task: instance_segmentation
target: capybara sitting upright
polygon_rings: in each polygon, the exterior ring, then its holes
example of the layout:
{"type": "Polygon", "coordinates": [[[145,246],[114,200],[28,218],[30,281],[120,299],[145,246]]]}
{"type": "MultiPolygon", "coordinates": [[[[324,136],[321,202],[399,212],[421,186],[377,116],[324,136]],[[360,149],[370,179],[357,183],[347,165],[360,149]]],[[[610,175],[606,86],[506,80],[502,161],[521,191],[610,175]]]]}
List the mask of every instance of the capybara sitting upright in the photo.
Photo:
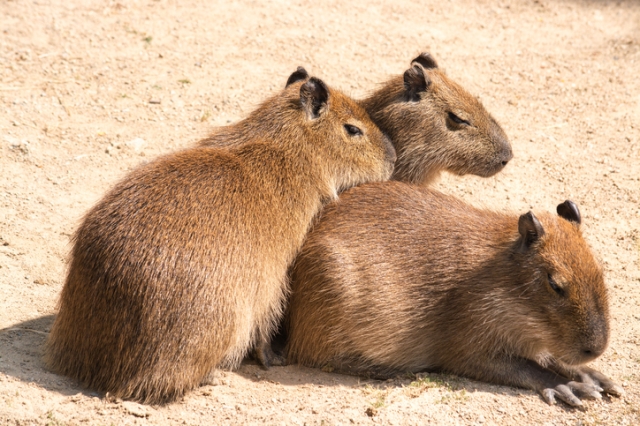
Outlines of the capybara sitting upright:
{"type": "Polygon", "coordinates": [[[326,202],[336,198],[339,191],[366,181],[388,179],[396,156],[392,146],[357,103],[339,92],[328,88],[321,80],[294,73],[286,90],[266,101],[244,120],[224,131],[241,134],[244,143],[232,148],[197,147],[162,157],[130,173],[88,212],[75,235],[69,272],[60,297],[59,310],[46,345],[46,359],[50,368],[79,380],[89,387],[120,397],[151,403],[169,402],[197,385],[216,367],[234,367],[253,346],[267,341],[283,310],[287,268],[299,249],[312,220],[326,202]]]}
{"type": "MultiPolygon", "coordinates": [[[[503,169],[513,156],[511,146],[503,130],[479,100],[454,81],[447,77],[430,54],[424,52],[412,61],[411,67],[401,75],[393,77],[360,103],[367,111],[376,125],[389,136],[397,152],[397,159],[392,179],[428,185],[444,170],[458,175],[471,174],[486,177],[494,175],[503,169]]],[[[228,134],[222,129],[199,143],[210,146],[230,146],[245,142],[241,133],[228,134]]],[[[306,75],[306,71],[301,67],[297,72],[306,75]]]]}
{"type": "Polygon", "coordinates": [[[579,210],[570,200],[558,205],[558,215],[526,213],[520,216],[476,209],[451,196],[398,182],[369,184],[346,191],[337,202],[327,205],[318,224],[312,229],[293,267],[288,325],[288,362],[318,367],[333,366],[337,371],[383,378],[403,372],[444,371],[484,381],[536,390],[551,404],[556,396],[572,405],[581,406],[580,396],[600,398],[600,392],[621,395],[622,389],[600,373],[583,365],[601,355],[607,346],[609,334],[608,298],[602,272],[581,234],[579,210]]]}

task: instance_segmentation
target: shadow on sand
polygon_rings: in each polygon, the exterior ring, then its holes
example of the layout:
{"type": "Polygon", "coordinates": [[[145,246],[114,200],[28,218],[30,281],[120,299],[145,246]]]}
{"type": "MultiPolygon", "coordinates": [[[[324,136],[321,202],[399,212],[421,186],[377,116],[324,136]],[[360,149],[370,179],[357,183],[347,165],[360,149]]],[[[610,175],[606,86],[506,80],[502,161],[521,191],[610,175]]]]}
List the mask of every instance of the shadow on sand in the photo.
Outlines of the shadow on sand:
{"type": "Polygon", "coordinates": [[[74,395],[82,392],[88,396],[96,396],[96,393],[84,390],[75,381],[53,373],[46,368],[42,358],[44,344],[54,319],[55,315],[47,315],[22,322],[0,330],[0,372],[26,383],[33,383],[46,389],[66,395],[74,395]]]}
{"type": "MultiPolygon", "coordinates": [[[[42,359],[44,344],[55,317],[54,315],[47,315],[16,324],[0,330],[0,372],[26,383],[33,383],[46,389],[66,396],[70,396],[81,393],[87,396],[105,397],[102,393],[95,392],[84,388],[76,381],[54,373],[47,369],[42,359]]],[[[226,372],[222,375],[234,374],[253,382],[269,382],[287,386],[313,385],[321,387],[338,386],[355,388],[368,387],[384,390],[415,386],[416,377],[400,377],[383,381],[326,372],[319,369],[309,368],[293,365],[282,367],[275,367],[265,370],[248,358],[237,370],[231,373],[226,372]]],[[[430,373],[420,375],[419,383],[423,385],[427,382],[429,387],[442,387],[451,392],[465,391],[470,392],[481,391],[504,395],[517,396],[530,391],[498,386],[472,381],[452,375],[430,373]]],[[[210,391],[215,392],[215,386],[208,386],[210,391]]]]}

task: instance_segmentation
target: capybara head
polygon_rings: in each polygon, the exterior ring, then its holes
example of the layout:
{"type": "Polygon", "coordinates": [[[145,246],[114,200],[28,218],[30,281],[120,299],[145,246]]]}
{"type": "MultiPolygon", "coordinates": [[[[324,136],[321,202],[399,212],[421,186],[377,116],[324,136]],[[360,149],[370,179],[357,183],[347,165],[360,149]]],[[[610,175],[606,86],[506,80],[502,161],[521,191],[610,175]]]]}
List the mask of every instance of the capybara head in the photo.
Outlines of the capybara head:
{"type": "Polygon", "coordinates": [[[577,205],[568,199],[557,207],[558,217],[544,216],[544,224],[531,212],[520,216],[518,226],[520,235],[519,250],[524,270],[528,270],[532,278],[521,291],[522,299],[531,298],[526,304],[530,307],[530,336],[539,336],[541,347],[537,348],[542,354],[546,353],[567,364],[582,364],[597,358],[607,347],[609,332],[608,296],[601,269],[581,235],[580,228],[581,218],[577,205]]]}
{"type": "Polygon", "coordinates": [[[244,120],[235,125],[217,128],[210,136],[200,141],[197,145],[216,147],[237,147],[254,138],[268,138],[288,144],[305,141],[305,149],[300,148],[305,157],[312,157],[318,160],[315,164],[324,167],[324,179],[334,195],[341,190],[368,181],[386,180],[390,177],[396,157],[396,152],[388,137],[374,124],[362,106],[337,90],[328,88],[322,80],[310,76],[303,67],[299,67],[288,77],[283,93],[270,98],[244,120]]]}
{"type": "Polygon", "coordinates": [[[308,75],[304,68],[299,67],[287,80],[286,89],[294,94],[294,100],[306,117],[300,129],[307,133],[307,139],[316,143],[331,170],[327,170],[329,176],[337,176],[335,183],[338,191],[368,181],[387,180],[391,175],[396,157],[395,150],[388,137],[373,123],[365,110],[353,100],[335,89],[329,90],[322,80],[308,75]],[[340,140],[333,142],[336,134],[340,136],[340,140]]]}
{"type": "Polygon", "coordinates": [[[423,53],[412,61],[411,67],[402,76],[392,80],[380,90],[367,99],[363,103],[374,121],[393,141],[398,157],[393,178],[414,183],[428,183],[443,170],[459,175],[470,174],[488,177],[500,172],[513,157],[511,146],[506,135],[500,126],[478,99],[444,74],[430,54],[423,53]]]}

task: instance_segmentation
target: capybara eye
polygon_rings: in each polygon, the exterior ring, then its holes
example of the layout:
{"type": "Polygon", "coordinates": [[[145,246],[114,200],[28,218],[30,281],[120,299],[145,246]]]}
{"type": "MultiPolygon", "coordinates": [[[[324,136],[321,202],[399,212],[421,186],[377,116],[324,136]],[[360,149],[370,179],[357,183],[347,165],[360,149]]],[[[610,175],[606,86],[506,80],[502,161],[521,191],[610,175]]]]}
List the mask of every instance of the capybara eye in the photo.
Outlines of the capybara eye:
{"type": "Polygon", "coordinates": [[[363,134],[360,128],[357,127],[349,124],[345,124],[344,127],[347,132],[350,136],[356,136],[361,135],[363,134]]]}
{"type": "Polygon", "coordinates": [[[469,125],[471,124],[467,121],[462,119],[455,114],[451,112],[448,112],[448,116],[450,120],[451,120],[457,124],[462,124],[469,125]]]}
{"type": "Polygon", "coordinates": [[[555,291],[558,295],[563,296],[565,295],[564,289],[561,288],[553,279],[549,273],[548,276],[548,282],[551,289],[555,291]]]}

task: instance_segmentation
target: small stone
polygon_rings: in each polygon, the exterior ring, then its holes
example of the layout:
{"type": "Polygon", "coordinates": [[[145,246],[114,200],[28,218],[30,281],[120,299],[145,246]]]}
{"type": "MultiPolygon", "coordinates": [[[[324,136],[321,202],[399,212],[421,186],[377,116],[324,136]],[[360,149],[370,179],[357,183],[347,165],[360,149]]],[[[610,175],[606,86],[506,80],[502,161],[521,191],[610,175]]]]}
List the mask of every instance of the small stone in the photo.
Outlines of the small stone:
{"type": "Polygon", "coordinates": [[[378,412],[375,408],[371,407],[370,407],[366,409],[365,414],[370,417],[374,417],[378,412]]]}
{"type": "Polygon", "coordinates": [[[144,418],[149,416],[147,409],[143,406],[139,404],[130,401],[126,401],[121,404],[126,412],[136,417],[144,418]]]}
{"type": "Polygon", "coordinates": [[[105,400],[111,403],[118,404],[122,403],[123,401],[121,398],[117,397],[112,394],[108,392],[105,395],[105,400]]]}
{"type": "Polygon", "coordinates": [[[141,138],[136,138],[132,140],[125,143],[126,146],[132,149],[137,153],[141,152],[143,148],[146,143],[146,141],[141,138]]]}
{"type": "Polygon", "coordinates": [[[26,140],[20,140],[5,136],[5,139],[9,144],[10,149],[20,151],[25,154],[28,154],[30,150],[30,145],[28,141],[26,140]]]}
{"type": "Polygon", "coordinates": [[[149,100],[149,104],[159,104],[162,102],[158,99],[155,99],[153,98],[149,100]]]}

